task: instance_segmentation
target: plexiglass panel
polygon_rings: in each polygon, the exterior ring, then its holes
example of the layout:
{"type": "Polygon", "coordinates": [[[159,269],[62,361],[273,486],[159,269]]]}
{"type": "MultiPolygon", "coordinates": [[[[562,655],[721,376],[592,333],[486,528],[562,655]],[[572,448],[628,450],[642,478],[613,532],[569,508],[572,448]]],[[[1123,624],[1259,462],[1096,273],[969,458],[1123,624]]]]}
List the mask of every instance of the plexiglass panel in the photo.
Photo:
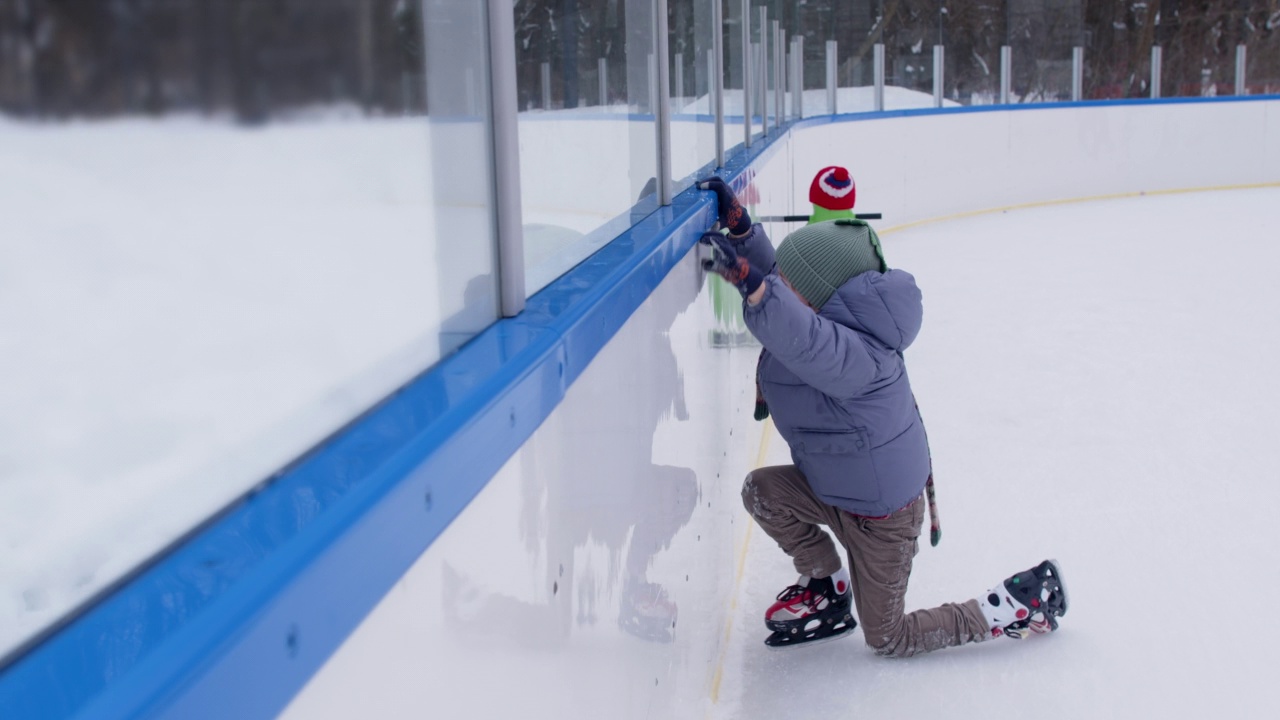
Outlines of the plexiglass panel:
{"type": "Polygon", "coordinates": [[[717,30],[713,27],[712,4],[706,0],[668,0],[671,130],[673,191],[678,192],[692,183],[696,172],[715,161],[715,114],[712,99],[714,68],[713,39],[717,30]]]}
{"type": "MultiPolygon", "coordinates": [[[[1246,58],[1245,93],[1251,95],[1276,94],[1280,93],[1280,33],[1274,33],[1266,38],[1261,38],[1254,44],[1247,47],[1246,58]]],[[[1275,27],[1280,29],[1280,18],[1276,19],[1275,27]]]]}
{"type": "Polygon", "coordinates": [[[655,115],[658,93],[654,0],[575,0],[571,2],[515,0],[515,18],[521,178],[527,293],[534,293],[603,246],[657,206],[657,152],[655,115]]]}
{"type": "Polygon", "coordinates": [[[487,38],[481,4],[466,0],[123,0],[116,2],[0,2],[0,377],[0,635],[0,658],[202,522],[492,322],[496,304],[487,152],[487,38]]]}
{"type": "Polygon", "coordinates": [[[750,0],[724,0],[724,99],[726,120],[725,135],[726,148],[742,144],[749,131],[753,137],[761,131],[758,113],[754,110],[758,105],[758,98],[753,97],[758,93],[758,56],[753,48],[758,46],[758,14],[750,11],[750,0]]]}
{"type": "MultiPolygon", "coordinates": [[[[1009,23],[1007,44],[1012,48],[1013,55],[1010,94],[1010,103],[1033,103],[1071,101],[1072,75],[1072,48],[1081,42],[1084,36],[1082,6],[1081,0],[1007,0],[1009,4],[1009,23]]],[[[1134,8],[1147,6],[1142,3],[1135,3],[1134,8]]]]}

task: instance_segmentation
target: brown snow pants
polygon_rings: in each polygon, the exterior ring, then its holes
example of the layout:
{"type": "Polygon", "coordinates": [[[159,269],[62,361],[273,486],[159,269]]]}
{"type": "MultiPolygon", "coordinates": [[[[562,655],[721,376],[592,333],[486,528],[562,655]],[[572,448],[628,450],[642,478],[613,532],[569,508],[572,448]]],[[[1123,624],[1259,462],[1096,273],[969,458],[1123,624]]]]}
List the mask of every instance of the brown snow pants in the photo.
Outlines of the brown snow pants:
{"type": "Polygon", "coordinates": [[[760,468],[748,474],[742,492],[745,507],[760,526],[791,557],[800,576],[827,577],[839,569],[842,563],[830,537],[819,525],[827,526],[847,551],[854,604],[866,643],[880,656],[905,657],[970,642],[980,642],[991,636],[977,600],[905,613],[904,600],[927,504],[920,498],[883,520],[859,517],[821,502],[814,494],[802,473],[793,465],[760,468]]]}

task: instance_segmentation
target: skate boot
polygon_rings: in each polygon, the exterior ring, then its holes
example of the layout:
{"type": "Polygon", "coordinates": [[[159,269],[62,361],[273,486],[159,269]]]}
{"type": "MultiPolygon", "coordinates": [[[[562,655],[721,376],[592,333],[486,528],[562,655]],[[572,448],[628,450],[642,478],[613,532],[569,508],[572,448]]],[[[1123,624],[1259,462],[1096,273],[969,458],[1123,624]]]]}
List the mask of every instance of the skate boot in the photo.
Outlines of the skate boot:
{"type": "Polygon", "coordinates": [[[857,624],[851,614],[851,596],[849,592],[837,593],[831,578],[810,579],[802,577],[799,583],[788,587],[779,594],[776,602],[766,611],[765,625],[774,632],[765,640],[765,644],[775,648],[814,642],[836,637],[853,630],[857,624]]]}
{"type": "Polygon", "coordinates": [[[1014,575],[993,589],[978,602],[995,638],[1002,634],[1015,639],[1024,639],[1032,633],[1047,633],[1058,629],[1057,619],[1066,613],[1068,604],[1065,586],[1057,561],[1049,559],[1033,568],[1014,575]]]}

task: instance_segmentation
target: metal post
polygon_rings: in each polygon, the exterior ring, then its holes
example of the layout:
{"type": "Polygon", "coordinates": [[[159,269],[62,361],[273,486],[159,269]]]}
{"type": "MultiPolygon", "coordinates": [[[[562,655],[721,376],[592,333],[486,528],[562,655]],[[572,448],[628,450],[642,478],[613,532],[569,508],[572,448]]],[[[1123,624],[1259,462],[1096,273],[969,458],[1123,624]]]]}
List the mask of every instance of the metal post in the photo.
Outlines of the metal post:
{"type": "Polygon", "coordinates": [[[837,114],[837,82],[838,60],[838,46],[837,41],[831,40],[826,42],[826,74],[827,106],[829,114],[837,114]]]}
{"type": "Polygon", "coordinates": [[[1011,56],[1012,50],[1011,46],[1006,45],[1001,47],[1000,62],[1000,79],[999,104],[1009,104],[1011,101],[1011,81],[1012,71],[1011,56]]]}
{"type": "MultiPolygon", "coordinates": [[[[647,79],[648,105],[646,110],[656,116],[658,104],[658,73],[656,65],[656,57],[654,53],[648,53],[646,61],[647,79]]],[[[654,42],[655,46],[657,41],[655,37],[654,42]]]]}
{"type": "Polygon", "coordinates": [[[769,56],[771,25],[768,19],[767,7],[761,6],[759,10],[759,16],[761,31],[758,60],[759,64],[760,90],[758,108],[760,112],[762,123],[762,131],[767,134],[768,130],[768,112],[769,102],[768,93],[771,80],[770,73],[770,60],[769,56]]]}
{"type": "Polygon", "coordinates": [[[884,96],[885,74],[885,51],[883,43],[875,43],[873,50],[874,101],[874,109],[882,112],[885,108],[884,96]]]}
{"type": "Polygon", "coordinates": [[[1162,50],[1161,46],[1156,45],[1152,47],[1151,60],[1151,73],[1150,98],[1161,98],[1161,80],[1162,50]]]}
{"type": "Polygon", "coordinates": [[[1083,97],[1083,68],[1084,48],[1079,46],[1073,47],[1072,58],[1072,86],[1071,97],[1072,101],[1080,101],[1083,97]]]}
{"type": "Polygon", "coordinates": [[[748,113],[752,120],[752,125],[754,125],[754,118],[758,116],[761,92],[760,57],[760,51],[759,42],[751,44],[750,49],[751,65],[752,69],[750,103],[748,107],[748,113]]]}
{"type": "Polygon", "coordinates": [[[513,317],[524,309],[526,299],[525,268],[523,244],[519,154],[517,78],[514,19],[512,0],[488,0],[486,8],[489,39],[490,83],[489,120],[492,134],[490,156],[493,173],[493,208],[498,251],[497,266],[500,311],[504,317],[513,317]]]}
{"type": "Polygon", "coordinates": [[[608,105],[608,92],[607,59],[601,56],[598,60],[598,88],[599,104],[603,107],[608,105]]]}
{"type": "Polygon", "coordinates": [[[795,39],[796,48],[793,53],[796,60],[797,92],[794,111],[796,119],[802,119],[804,116],[804,39],[803,35],[797,35],[795,39]]]}
{"type": "Polygon", "coordinates": [[[673,79],[674,91],[674,98],[681,99],[685,98],[684,87],[683,53],[674,53],[673,66],[674,75],[673,79]]]}
{"type": "Polygon", "coordinates": [[[782,30],[782,37],[778,38],[778,48],[783,49],[782,58],[782,63],[778,64],[778,79],[781,79],[782,101],[778,108],[778,124],[788,118],[794,118],[796,111],[796,42],[794,37],[787,41],[787,32],[782,30]],[[787,96],[791,96],[791,115],[787,114],[787,96]]]}
{"type": "Polygon", "coordinates": [[[933,48],[933,87],[934,103],[935,107],[942,107],[943,103],[944,89],[944,67],[945,69],[944,56],[945,50],[943,45],[935,45],[933,48]]]}
{"type": "Polygon", "coordinates": [[[551,70],[549,61],[541,63],[541,84],[542,110],[551,110],[551,70]]]}
{"type": "Polygon", "coordinates": [[[671,130],[670,79],[668,62],[669,48],[668,0],[657,0],[654,4],[655,11],[654,24],[657,77],[657,100],[656,125],[658,153],[657,172],[659,201],[661,205],[670,205],[673,198],[670,137],[671,130]]]}
{"type": "Polygon", "coordinates": [[[779,21],[773,21],[772,26],[774,30],[773,41],[774,115],[774,125],[775,129],[785,123],[786,105],[786,33],[781,27],[779,21]]]}
{"type": "Polygon", "coordinates": [[[752,127],[751,118],[752,57],[751,46],[750,15],[750,0],[742,0],[741,4],[742,16],[742,57],[743,61],[742,74],[742,105],[744,128],[744,147],[750,148],[752,144],[751,131],[752,127]]]}
{"type": "Polygon", "coordinates": [[[708,51],[710,72],[709,86],[715,120],[716,167],[724,167],[726,158],[725,139],[724,76],[722,65],[723,61],[723,45],[721,28],[723,27],[721,4],[717,1],[713,6],[713,26],[716,30],[713,35],[713,47],[708,51]]]}
{"type": "Polygon", "coordinates": [[[1247,94],[1246,82],[1247,60],[1247,47],[1243,44],[1238,44],[1236,50],[1235,89],[1235,95],[1242,96],[1247,94]]]}

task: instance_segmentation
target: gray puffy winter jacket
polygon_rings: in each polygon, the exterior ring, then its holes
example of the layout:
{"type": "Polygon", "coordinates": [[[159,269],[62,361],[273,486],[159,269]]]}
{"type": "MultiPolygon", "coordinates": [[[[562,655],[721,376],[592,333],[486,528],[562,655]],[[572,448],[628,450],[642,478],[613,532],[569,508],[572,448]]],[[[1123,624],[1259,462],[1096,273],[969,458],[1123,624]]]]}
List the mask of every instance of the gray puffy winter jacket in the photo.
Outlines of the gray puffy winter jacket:
{"type": "Polygon", "coordinates": [[[903,507],[921,494],[930,473],[930,459],[923,424],[917,411],[901,353],[914,341],[922,322],[922,297],[913,277],[903,270],[864,272],[841,285],[817,314],[809,308],[775,275],[769,275],[763,298],[756,306],[743,303],[747,326],[766,348],[759,365],[761,389],[778,430],[790,446],[793,461],[807,479],[813,491],[824,502],[864,517],[884,517],[903,507]]]}

